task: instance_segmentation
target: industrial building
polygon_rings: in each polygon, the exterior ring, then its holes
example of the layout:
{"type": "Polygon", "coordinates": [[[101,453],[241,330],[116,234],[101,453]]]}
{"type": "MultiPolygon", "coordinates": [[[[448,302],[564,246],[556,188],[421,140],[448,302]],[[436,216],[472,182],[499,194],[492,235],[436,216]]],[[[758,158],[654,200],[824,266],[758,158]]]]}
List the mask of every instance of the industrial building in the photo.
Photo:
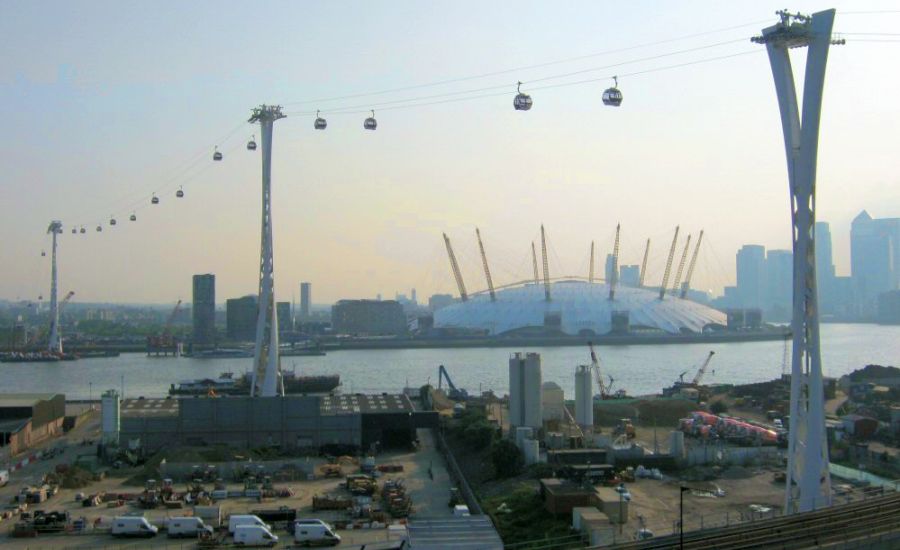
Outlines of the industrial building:
{"type": "MultiPolygon", "coordinates": [[[[418,411],[406,395],[384,394],[373,395],[353,394],[328,396],[227,397],[179,399],[130,399],[122,402],[119,440],[123,442],[139,439],[142,447],[151,452],[170,445],[200,446],[222,444],[237,447],[277,446],[286,449],[315,449],[329,445],[347,446],[366,449],[377,442],[384,446],[402,446],[410,444],[415,438],[415,429],[437,427],[437,413],[418,411]]],[[[104,433],[104,441],[114,438],[104,433]]]]}
{"type": "Polygon", "coordinates": [[[8,456],[16,455],[49,438],[62,433],[65,414],[65,394],[0,394],[0,447],[6,447],[8,456]]]}
{"type": "Polygon", "coordinates": [[[293,318],[291,310],[291,302],[276,302],[276,312],[278,324],[278,329],[280,333],[288,332],[293,330],[293,318]]]}
{"type": "Polygon", "coordinates": [[[201,346],[214,346],[216,337],[215,316],[215,274],[199,274],[193,276],[192,305],[193,344],[201,346]]]}
{"type": "Polygon", "coordinates": [[[334,333],[339,334],[376,336],[377,335],[401,335],[407,332],[406,316],[400,303],[393,300],[339,300],[332,308],[332,325],[334,333]]]}
{"type": "Polygon", "coordinates": [[[226,334],[228,339],[234,341],[254,341],[256,336],[257,306],[258,298],[254,295],[249,295],[241,298],[230,299],[226,301],[226,334]]]}
{"type": "Polygon", "coordinates": [[[566,280],[549,284],[551,300],[546,299],[547,292],[545,285],[529,283],[514,287],[495,290],[494,299],[488,294],[471,295],[467,300],[440,309],[434,313],[434,327],[440,329],[479,329],[490,335],[535,332],[551,334],[582,335],[601,335],[613,331],[613,314],[620,312],[627,317],[627,331],[654,330],[674,334],[687,332],[699,333],[710,327],[725,327],[727,318],[724,313],[690,300],[672,297],[661,300],[658,292],[650,289],[617,286],[614,300],[609,300],[610,288],[606,283],[566,280]]]}

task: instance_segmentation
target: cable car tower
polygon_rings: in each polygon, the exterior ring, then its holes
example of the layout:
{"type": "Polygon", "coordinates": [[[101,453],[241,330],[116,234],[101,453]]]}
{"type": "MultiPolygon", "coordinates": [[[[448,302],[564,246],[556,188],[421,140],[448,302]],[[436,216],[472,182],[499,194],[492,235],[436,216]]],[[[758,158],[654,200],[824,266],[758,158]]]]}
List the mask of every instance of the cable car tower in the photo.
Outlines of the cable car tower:
{"type": "Polygon", "coordinates": [[[59,310],[57,296],[58,292],[57,261],[57,235],[62,233],[62,223],[57,220],[53,220],[46,231],[52,235],[51,270],[50,316],[49,340],[47,349],[50,353],[57,354],[62,354],[62,342],[59,327],[59,310]]]}
{"type": "Polygon", "coordinates": [[[248,122],[261,124],[262,172],[262,207],[260,267],[257,324],[254,359],[251,384],[251,395],[266,397],[284,395],[284,389],[280,365],[277,315],[274,293],[274,269],[271,200],[271,167],[273,122],[284,117],[280,106],[263,105],[254,109],[248,122]]]}
{"type": "Polygon", "coordinates": [[[780,22],[763,30],[761,35],[751,40],[766,46],[775,84],[781,116],[787,161],[791,209],[793,250],[793,305],[792,320],[793,348],[791,378],[790,422],[788,465],[786,480],[786,513],[806,512],[831,505],[828,447],[826,438],[823,381],[820,351],[815,261],[815,193],[817,150],[823,88],[829,45],[844,43],[831,37],[835,11],[831,9],[808,16],[779,11],[780,22]],[[802,114],[798,102],[788,48],[808,47],[803,90],[802,114]]]}

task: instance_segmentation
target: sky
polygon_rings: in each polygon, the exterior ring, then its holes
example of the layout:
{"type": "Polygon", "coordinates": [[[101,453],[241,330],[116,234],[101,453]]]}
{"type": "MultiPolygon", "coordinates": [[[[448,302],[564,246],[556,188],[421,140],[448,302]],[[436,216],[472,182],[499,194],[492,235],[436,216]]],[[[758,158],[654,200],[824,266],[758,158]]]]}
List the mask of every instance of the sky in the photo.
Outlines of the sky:
{"type": "MultiPolygon", "coordinates": [[[[312,281],[315,303],[417,290],[420,298],[455,290],[441,235],[445,231],[453,241],[469,291],[486,288],[474,233],[479,226],[497,286],[531,277],[530,245],[546,226],[552,275],[587,275],[591,240],[601,258],[612,249],[616,223],[622,224],[621,264],[639,264],[647,237],[652,239],[647,283],[659,283],[674,229],[705,236],[692,286],[717,292],[734,281],[734,254],[745,242],[790,249],[789,195],[777,101],[765,50],[748,39],[773,22],[783,2],[631,2],[477,2],[434,3],[401,1],[289,2],[0,2],[0,175],[0,299],[34,299],[49,292],[49,220],[60,219],[66,229],[59,239],[60,291],[75,290],[77,301],[169,303],[190,298],[193,273],[216,273],[217,301],[257,292],[260,237],[260,155],[243,147],[258,128],[245,123],[254,105],[280,103],[289,116],[275,124],[272,185],[277,300],[299,299],[299,281],[312,281]],[[600,97],[616,74],[625,100],[619,109],[603,106],[600,97]],[[535,101],[531,112],[515,112],[511,102],[519,79],[535,101]],[[361,128],[368,109],[375,108],[377,132],[361,128]],[[325,132],[312,129],[317,108],[329,121],[325,132]],[[365,94],[448,80],[455,82],[372,95],[365,94]],[[226,155],[220,164],[210,160],[215,145],[226,155]],[[70,228],[84,225],[87,235],[70,235],[70,228]],[[539,89],[584,80],[595,82],[539,89]]],[[[847,33],[848,45],[831,48],[822,117],[817,189],[818,220],[831,222],[837,273],[849,274],[849,222],[864,208],[875,217],[900,217],[896,128],[900,126],[900,76],[894,68],[900,48],[900,13],[843,13],[898,9],[894,2],[797,2],[789,8],[806,12],[837,7],[835,31],[847,33]]],[[[803,50],[793,51],[795,72],[802,76],[803,50]]]]}

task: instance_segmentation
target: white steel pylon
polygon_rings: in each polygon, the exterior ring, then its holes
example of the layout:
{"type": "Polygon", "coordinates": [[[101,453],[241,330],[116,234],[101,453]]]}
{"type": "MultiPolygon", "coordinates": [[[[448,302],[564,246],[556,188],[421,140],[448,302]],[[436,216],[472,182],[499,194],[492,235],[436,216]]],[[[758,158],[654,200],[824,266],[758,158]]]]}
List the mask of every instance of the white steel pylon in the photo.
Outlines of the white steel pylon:
{"type": "Polygon", "coordinates": [[[49,338],[48,343],[48,352],[56,354],[62,354],[62,341],[59,326],[58,292],[57,267],[57,235],[62,232],[62,225],[61,221],[53,220],[46,231],[52,235],[51,270],[50,314],[49,338]]]}
{"type": "Polygon", "coordinates": [[[820,351],[815,261],[815,187],[818,139],[824,79],[829,45],[842,42],[831,40],[835,10],[831,9],[808,16],[779,11],[780,22],[764,30],[752,41],[766,45],[775,83],[783,129],[789,179],[793,241],[793,302],[792,325],[793,341],[788,460],[785,513],[803,512],[830,506],[831,500],[828,448],[826,439],[823,378],[820,351]],[[788,48],[808,46],[803,93],[802,118],[798,103],[788,48]]]}
{"type": "Polygon", "coordinates": [[[254,360],[251,384],[251,396],[270,396],[285,395],[280,364],[277,314],[274,293],[274,268],[271,199],[271,167],[273,122],[284,117],[280,106],[261,105],[253,110],[249,123],[259,123],[261,127],[262,173],[262,210],[261,243],[258,308],[254,360]]]}

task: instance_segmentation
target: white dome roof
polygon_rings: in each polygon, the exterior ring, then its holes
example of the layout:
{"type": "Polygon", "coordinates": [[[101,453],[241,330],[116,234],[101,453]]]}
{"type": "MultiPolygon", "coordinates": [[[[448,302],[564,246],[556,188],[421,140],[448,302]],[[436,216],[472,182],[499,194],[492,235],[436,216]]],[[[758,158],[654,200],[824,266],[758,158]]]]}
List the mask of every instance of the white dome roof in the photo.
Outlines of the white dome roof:
{"type": "Polygon", "coordinates": [[[546,302],[543,285],[529,284],[522,286],[497,290],[495,302],[485,293],[469,297],[468,301],[441,308],[434,315],[434,327],[439,328],[484,329],[490,334],[500,334],[527,327],[544,327],[546,313],[560,315],[561,331],[570,335],[577,335],[583,331],[592,331],[598,335],[610,332],[612,311],[628,311],[631,326],[637,325],[655,328],[674,334],[688,331],[697,333],[710,324],[726,325],[726,315],[719,311],[692,301],[667,295],[665,300],[659,301],[658,291],[617,285],[614,301],[608,300],[609,286],[605,283],[590,283],[583,281],[559,281],[551,284],[551,301],[546,302]]]}

